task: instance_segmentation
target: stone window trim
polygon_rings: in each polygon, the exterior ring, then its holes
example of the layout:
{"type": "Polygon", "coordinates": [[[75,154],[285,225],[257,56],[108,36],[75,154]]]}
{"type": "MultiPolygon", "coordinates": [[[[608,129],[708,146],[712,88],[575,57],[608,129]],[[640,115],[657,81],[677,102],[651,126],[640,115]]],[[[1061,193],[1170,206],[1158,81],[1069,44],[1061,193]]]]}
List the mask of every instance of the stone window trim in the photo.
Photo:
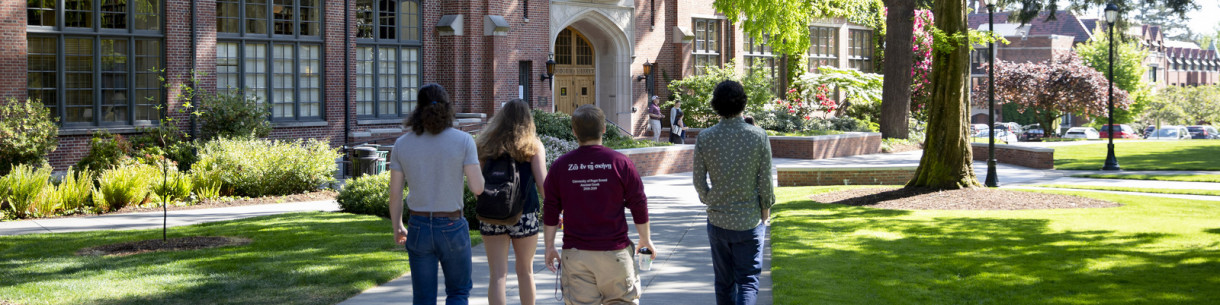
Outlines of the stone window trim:
{"type": "Polygon", "coordinates": [[[368,120],[385,119],[397,119],[410,115],[417,103],[418,88],[422,86],[423,50],[419,46],[392,45],[358,45],[356,49],[356,65],[353,72],[356,79],[354,104],[357,118],[368,120]],[[383,72],[383,56],[379,53],[386,49],[393,50],[394,55],[388,64],[393,67],[389,74],[383,72]],[[392,80],[391,88],[395,93],[395,97],[385,101],[381,94],[385,88],[381,87],[387,76],[392,80]],[[368,59],[363,61],[360,54],[365,49],[369,50],[368,59]],[[371,67],[370,71],[363,71],[361,66],[366,61],[371,67]],[[392,103],[389,113],[384,113],[385,103],[392,103]],[[414,84],[403,84],[409,78],[414,79],[414,84]],[[370,91],[367,97],[361,95],[365,89],[370,91]],[[369,84],[361,85],[366,78],[369,84]],[[409,66],[413,66],[414,71],[410,71],[409,66]]]}
{"type": "Polygon", "coordinates": [[[838,67],[839,55],[839,47],[838,45],[839,39],[838,35],[840,27],[836,25],[813,25],[809,27],[811,41],[810,48],[807,53],[808,60],[809,72],[818,73],[818,66],[823,66],[838,67]]]}
{"type": "Polygon", "coordinates": [[[849,67],[867,73],[873,73],[874,69],[872,60],[875,51],[873,45],[873,34],[872,30],[862,29],[849,29],[849,67]]]}
{"type": "Polygon", "coordinates": [[[723,62],[724,38],[723,36],[724,32],[723,25],[726,23],[720,18],[699,18],[697,17],[692,20],[695,30],[694,47],[692,51],[692,57],[694,64],[694,73],[697,75],[703,74],[706,68],[712,66],[721,67],[723,62]]]}
{"type": "Polygon", "coordinates": [[[163,110],[157,110],[168,98],[160,80],[165,74],[157,70],[166,68],[164,33],[165,2],[161,0],[130,0],[119,6],[108,6],[100,1],[87,1],[90,5],[85,8],[70,6],[86,1],[36,0],[26,2],[27,24],[27,96],[41,101],[59,121],[63,132],[90,131],[100,129],[119,129],[159,125],[163,110]],[[86,95],[86,103],[68,104],[68,97],[86,95]],[[80,53],[69,52],[70,47],[80,53]],[[69,111],[79,117],[70,116],[69,111]]]}
{"type": "Polygon", "coordinates": [[[269,108],[271,113],[268,119],[277,127],[287,122],[325,121],[326,99],[325,64],[326,58],[322,44],[309,41],[282,41],[255,39],[243,40],[218,40],[217,45],[217,91],[231,90],[247,96],[256,96],[260,98],[259,102],[269,108]],[[278,57],[274,55],[276,46],[290,46],[292,54],[290,60],[292,70],[288,73],[277,73],[274,66],[278,57]],[[252,69],[245,64],[252,59],[247,57],[247,48],[251,45],[262,45],[265,50],[261,57],[253,60],[261,60],[265,66],[258,72],[248,72],[252,69]],[[312,73],[302,73],[303,62],[302,51],[306,47],[317,47],[317,70],[312,73]],[[274,106],[285,103],[275,99],[275,90],[291,90],[291,112],[277,116],[274,106]],[[274,86],[276,74],[291,74],[291,81],[289,87],[281,88],[274,86]],[[262,74],[263,88],[249,88],[247,81],[251,74],[262,74]],[[316,87],[302,88],[302,74],[316,75],[318,80],[316,87]],[[302,89],[317,89],[316,101],[302,101],[302,89]],[[219,48],[229,44],[236,44],[236,53],[231,57],[224,57],[219,48]],[[316,104],[315,109],[305,111],[316,112],[316,116],[304,113],[302,104],[316,104]],[[235,75],[236,85],[230,85],[220,79],[229,75],[235,75]],[[222,66],[235,66],[235,73],[221,71],[222,66]],[[226,59],[233,59],[233,65],[224,65],[220,62],[226,59]],[[255,89],[263,91],[261,94],[251,93],[255,89]]]}
{"type": "Polygon", "coordinates": [[[422,1],[416,0],[357,0],[353,3],[355,14],[354,19],[357,28],[354,39],[357,44],[396,44],[416,46],[422,46],[423,35],[423,6],[422,1]],[[397,4],[399,11],[391,12],[383,12],[383,7],[385,3],[397,4]],[[414,13],[403,13],[401,3],[414,3],[414,13]],[[387,13],[394,14],[394,25],[383,24],[383,15],[387,13]],[[392,28],[395,37],[383,37],[382,29],[392,28]],[[414,24],[404,25],[410,20],[403,20],[409,17],[414,17],[414,24]],[[369,32],[367,36],[361,33],[365,25],[369,32]],[[361,14],[368,14],[368,18],[362,17],[361,14]],[[410,32],[404,31],[403,29],[414,29],[410,32]]]}
{"type": "Polygon", "coordinates": [[[763,68],[770,77],[772,81],[772,90],[778,94],[779,87],[777,82],[779,81],[778,76],[781,70],[777,65],[779,62],[778,57],[773,53],[769,42],[769,38],[756,39],[748,35],[745,38],[745,54],[742,55],[745,62],[747,71],[753,72],[755,67],[755,63],[761,61],[763,68]]]}
{"type": "Polygon", "coordinates": [[[216,35],[219,40],[240,39],[302,40],[321,42],[327,29],[327,23],[324,0],[264,0],[260,3],[249,0],[216,0],[216,35]],[[285,7],[274,3],[278,1],[290,1],[291,19],[278,19],[275,12],[276,6],[285,7]],[[302,11],[312,9],[316,14],[316,20],[302,18],[302,11]],[[291,29],[293,34],[277,34],[277,25],[288,24],[282,29],[291,29]],[[230,29],[225,27],[226,21],[234,21],[236,28],[230,29]],[[251,13],[259,10],[264,10],[261,17],[251,13]],[[251,27],[260,22],[264,25],[251,27]],[[263,28],[261,34],[257,28],[263,28]],[[310,32],[302,34],[302,30],[310,32]],[[258,9],[258,5],[265,8],[258,9]]]}

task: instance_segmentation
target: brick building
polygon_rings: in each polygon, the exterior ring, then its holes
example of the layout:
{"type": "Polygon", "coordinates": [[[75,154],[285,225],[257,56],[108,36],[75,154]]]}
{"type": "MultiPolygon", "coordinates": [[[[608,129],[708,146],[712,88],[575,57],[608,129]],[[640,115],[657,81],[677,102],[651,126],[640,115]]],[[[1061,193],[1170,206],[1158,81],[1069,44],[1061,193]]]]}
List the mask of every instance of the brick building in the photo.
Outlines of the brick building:
{"type": "Polygon", "coordinates": [[[1168,86],[1184,86],[1213,85],[1220,82],[1220,56],[1213,42],[1206,50],[1192,42],[1166,40],[1163,32],[1159,26],[1149,25],[1142,25],[1128,29],[1127,35],[1137,39],[1142,46],[1146,48],[1149,54],[1145,61],[1148,71],[1144,79],[1158,89],[1168,86]]]}
{"type": "MultiPolygon", "coordinates": [[[[33,98],[42,100],[61,121],[60,146],[49,158],[58,170],[74,163],[86,153],[90,133],[99,129],[121,134],[137,133],[137,127],[157,125],[161,115],[154,107],[164,104],[181,129],[190,128],[190,119],[175,112],[185,102],[174,97],[196,70],[200,88],[212,91],[227,90],[259,98],[271,108],[272,139],[312,138],[327,139],[335,146],[373,138],[392,138],[402,133],[401,119],[412,110],[418,86],[436,82],[446,87],[461,113],[492,115],[503,101],[522,97],[541,110],[569,112],[582,103],[603,108],[609,120],[638,136],[645,134],[647,95],[668,96],[666,79],[676,79],[731,62],[761,61],[777,68],[781,61],[761,42],[756,43],[714,9],[711,0],[575,0],[530,1],[454,0],[137,0],[121,1],[67,0],[0,1],[0,37],[7,41],[0,46],[0,98],[33,98]],[[549,58],[557,62],[552,79],[543,79],[549,58]],[[645,62],[653,65],[650,77],[642,78],[645,62]],[[169,87],[160,86],[159,76],[166,77],[169,87]]],[[[824,64],[873,71],[871,29],[833,20],[811,25],[810,68],[824,64]]]]}

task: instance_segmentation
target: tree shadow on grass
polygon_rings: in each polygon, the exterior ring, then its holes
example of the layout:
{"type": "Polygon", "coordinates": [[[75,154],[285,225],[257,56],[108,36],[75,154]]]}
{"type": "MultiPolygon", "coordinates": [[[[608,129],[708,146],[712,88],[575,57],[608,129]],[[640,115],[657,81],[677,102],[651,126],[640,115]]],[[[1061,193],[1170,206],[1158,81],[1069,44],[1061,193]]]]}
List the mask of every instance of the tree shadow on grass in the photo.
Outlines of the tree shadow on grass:
{"type": "Polygon", "coordinates": [[[1220,228],[1214,228],[1212,229],[1203,230],[1205,231],[1203,232],[1215,234],[1220,234],[1220,228]]]}
{"type": "Polygon", "coordinates": [[[807,208],[787,213],[810,212],[847,217],[814,219],[795,217],[773,221],[772,239],[775,304],[800,304],[814,299],[821,303],[872,304],[1080,304],[1204,303],[1220,299],[1220,290],[1214,289],[1220,273],[1220,250],[1196,248],[1166,249],[1153,245],[1172,235],[1159,233],[1133,233],[1102,230],[1051,230],[1047,219],[1025,219],[944,217],[928,219],[893,218],[893,212],[860,211],[857,207],[808,204],[807,208]]]}
{"type": "Polygon", "coordinates": [[[80,248],[119,242],[159,238],[160,231],[117,231],[7,237],[0,239],[0,270],[6,270],[0,278],[0,287],[14,287],[18,300],[25,299],[43,302],[106,304],[137,304],[146,303],[169,304],[334,304],[371,286],[391,280],[406,271],[406,255],[391,240],[387,220],[334,213],[300,213],[255,218],[171,229],[171,236],[236,236],[253,239],[250,245],[187,251],[147,253],[127,256],[75,256],[74,252],[80,248]],[[30,288],[41,285],[86,287],[82,291],[62,292],[52,295],[30,288]],[[142,289],[120,288],[134,286],[146,286],[142,289]]]}

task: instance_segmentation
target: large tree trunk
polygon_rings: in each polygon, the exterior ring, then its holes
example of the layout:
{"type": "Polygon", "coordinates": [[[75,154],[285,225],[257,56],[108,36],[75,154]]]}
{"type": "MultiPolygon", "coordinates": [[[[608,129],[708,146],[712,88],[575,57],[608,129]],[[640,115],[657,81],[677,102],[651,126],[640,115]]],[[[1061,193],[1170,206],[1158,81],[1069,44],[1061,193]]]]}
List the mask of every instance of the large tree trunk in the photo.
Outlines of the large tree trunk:
{"type": "Polygon", "coordinates": [[[881,113],[879,120],[880,129],[882,137],[906,139],[909,133],[908,120],[910,109],[913,56],[912,47],[915,1],[905,0],[887,0],[888,15],[886,22],[886,32],[884,72],[881,113]]]}
{"type": "MultiPolygon", "coordinates": [[[[969,60],[969,41],[959,41],[956,48],[950,53],[939,53],[934,57],[932,73],[932,93],[929,110],[929,121],[924,153],[914,178],[906,185],[909,187],[923,187],[953,189],[974,187],[979,185],[972,168],[972,153],[968,132],[968,89],[966,77],[969,60]]],[[[967,34],[967,29],[965,0],[944,0],[935,2],[933,12],[937,19],[936,27],[948,35],[967,34]]]]}

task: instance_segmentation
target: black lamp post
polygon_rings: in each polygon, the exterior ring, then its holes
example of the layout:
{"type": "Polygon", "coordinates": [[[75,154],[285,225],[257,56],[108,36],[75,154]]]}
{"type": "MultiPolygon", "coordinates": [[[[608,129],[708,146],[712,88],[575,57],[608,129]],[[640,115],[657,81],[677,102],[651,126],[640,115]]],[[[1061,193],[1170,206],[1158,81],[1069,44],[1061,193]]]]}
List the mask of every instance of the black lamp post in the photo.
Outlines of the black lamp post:
{"type": "MultiPolygon", "coordinates": [[[[554,60],[554,55],[555,54],[551,53],[548,58],[549,59],[545,62],[546,72],[540,76],[542,81],[552,80],[554,73],[554,68],[556,64],[554,60]]],[[[552,86],[551,81],[547,83],[552,86]]]]}
{"type": "MultiPolygon", "coordinates": [[[[998,176],[996,167],[997,163],[995,156],[995,108],[994,85],[994,61],[995,57],[994,46],[994,42],[989,42],[988,55],[989,66],[988,77],[988,92],[989,96],[988,119],[988,132],[989,136],[987,170],[987,174],[985,182],[985,186],[990,187],[998,187],[998,176]]],[[[995,0],[985,0],[988,9],[989,27],[989,32],[994,33],[994,21],[993,17],[994,5],[995,0]]]]}
{"type": "Polygon", "coordinates": [[[1103,170],[1121,170],[1114,150],[1114,135],[1116,131],[1114,124],[1114,87],[1113,83],[1114,73],[1113,69],[1114,61],[1114,48],[1113,31],[1114,25],[1118,18],[1119,8],[1113,3],[1109,3],[1105,9],[1105,16],[1109,38],[1109,75],[1108,79],[1109,85],[1108,110],[1108,140],[1109,138],[1107,157],[1104,165],[1103,170]]]}

